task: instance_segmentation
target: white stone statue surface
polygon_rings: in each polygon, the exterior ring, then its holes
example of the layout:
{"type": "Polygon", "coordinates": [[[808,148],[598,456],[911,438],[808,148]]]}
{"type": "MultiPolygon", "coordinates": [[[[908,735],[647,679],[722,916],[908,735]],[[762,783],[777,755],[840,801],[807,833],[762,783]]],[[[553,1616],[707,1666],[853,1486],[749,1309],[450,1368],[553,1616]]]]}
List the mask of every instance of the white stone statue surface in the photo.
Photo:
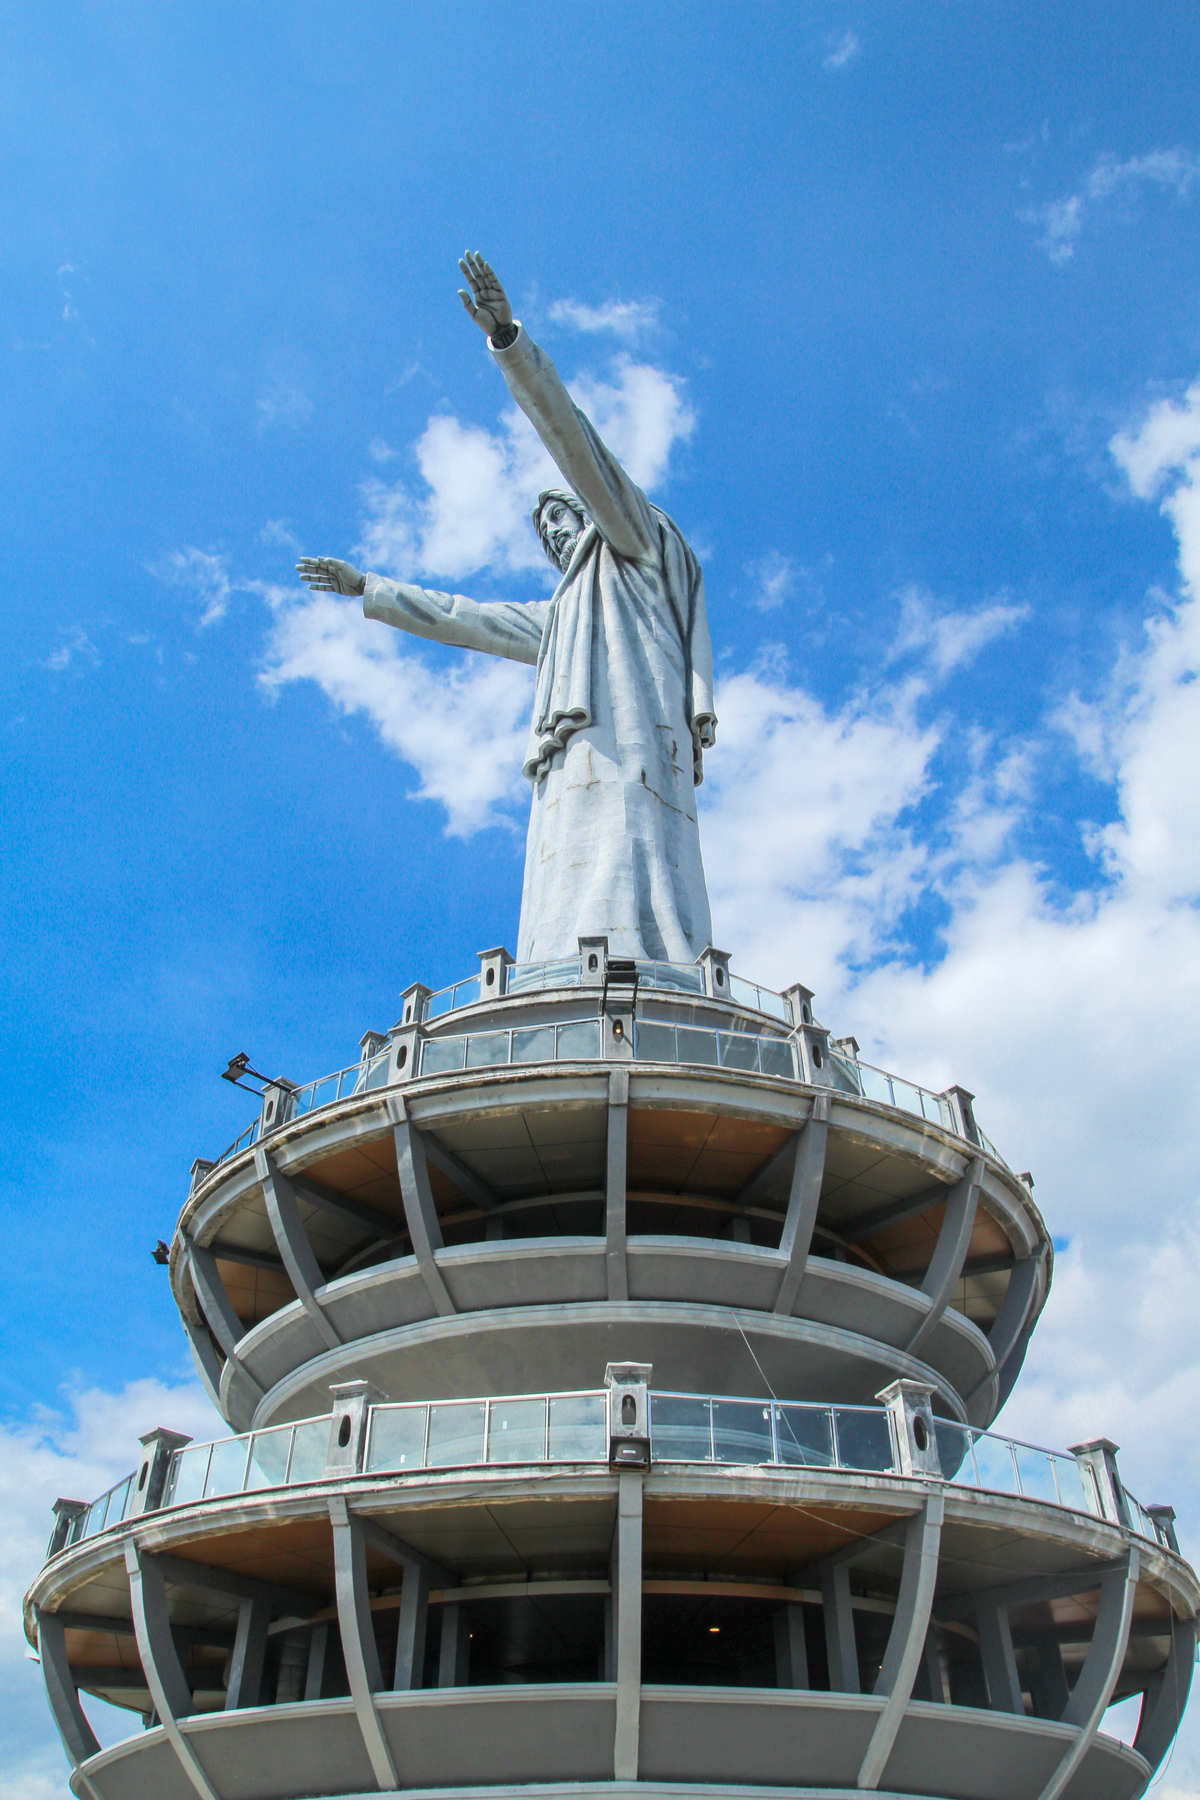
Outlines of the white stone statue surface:
{"type": "Polygon", "coordinates": [[[527,414],[569,487],[542,493],[532,516],[547,554],[563,576],[549,601],[481,603],[360,572],[335,558],[304,558],[296,567],[312,589],[362,595],[365,615],[416,635],[537,665],[533,720],[522,770],[533,786],[517,953],[518,963],[575,956],[580,937],[607,937],[610,955],[692,963],[711,940],[710,912],[701,857],[694,789],[702,778],[702,751],[714,743],[713,670],[701,568],[677,526],[633,482],[567,393],[553,365],[515,320],[498,279],[483,258],[472,252],[460,263],[471,289],[459,293],[471,317],[481,326],[514,399],[527,414]]]}

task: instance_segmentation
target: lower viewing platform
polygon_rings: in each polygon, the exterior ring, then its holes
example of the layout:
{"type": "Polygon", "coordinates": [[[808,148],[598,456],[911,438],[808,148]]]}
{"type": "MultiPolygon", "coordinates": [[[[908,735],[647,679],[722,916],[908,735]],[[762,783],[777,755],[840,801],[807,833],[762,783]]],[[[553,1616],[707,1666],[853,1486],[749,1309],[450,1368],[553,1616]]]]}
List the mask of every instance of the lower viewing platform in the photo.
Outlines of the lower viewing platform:
{"type": "Polygon", "coordinates": [[[493,1399],[450,1408],[374,1405],[364,1383],[345,1384],[330,1418],[201,1447],[151,1432],[140,1471],[105,1501],[104,1523],[69,1543],[70,1521],[26,1601],[26,1624],[68,1752],[98,1796],[271,1800],[421,1788],[490,1792],[512,1783],[760,1784],[782,1792],[896,1791],[983,1800],[1066,1793],[1078,1800],[1139,1795],[1168,1746],[1186,1700],[1195,1651],[1200,1588],[1174,1548],[1169,1508],[1147,1515],[1123,1490],[1111,1445],[1093,1443],[1064,1458],[934,1420],[925,1394],[903,1384],[878,1408],[782,1407],[646,1391],[644,1370],[615,1368],[604,1393],[493,1399]],[[98,1694],[151,1720],[137,1740],[101,1751],[79,1695],[98,1694]],[[1108,1704],[1140,1693],[1143,1715],[1133,1750],[1099,1732],[1108,1704]],[[1010,1492],[985,1486],[1008,1460],[1010,1492]]]}

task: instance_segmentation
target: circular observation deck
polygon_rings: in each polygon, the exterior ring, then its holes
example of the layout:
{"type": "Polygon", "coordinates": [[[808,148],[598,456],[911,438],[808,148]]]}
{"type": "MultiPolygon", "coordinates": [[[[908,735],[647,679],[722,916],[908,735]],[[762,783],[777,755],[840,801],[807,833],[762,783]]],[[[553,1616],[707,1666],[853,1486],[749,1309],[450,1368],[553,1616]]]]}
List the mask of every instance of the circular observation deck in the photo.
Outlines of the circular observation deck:
{"type": "Polygon", "coordinates": [[[114,1800],[277,1800],[397,1790],[483,1797],[535,1782],[540,1794],[611,1792],[614,1779],[647,1794],[850,1795],[865,1788],[952,1800],[1020,1800],[1052,1792],[1077,1800],[1134,1800],[1166,1751],[1188,1693],[1200,1596],[1194,1573],[1163,1544],[1061,1505],[887,1473],[653,1462],[645,1472],[585,1460],[551,1469],[539,1464],[318,1476],[305,1484],[174,1505],[112,1527],[50,1559],[25,1599],[26,1635],[38,1647],[61,1731],[78,1768],[73,1789],[114,1800]],[[141,1736],[102,1752],[91,1733],[77,1689],[157,1717],[141,1736]],[[1107,1703],[1145,1694],[1134,1750],[1097,1731],[1107,1703]]]}
{"type": "Polygon", "coordinates": [[[656,1382],[681,1389],[865,1402],[897,1377],[928,1383],[942,1415],[988,1424],[1006,1395],[1049,1287],[1053,1251],[1032,1195],[976,1133],[969,1111],[909,1087],[929,1116],[849,1088],[848,1062],[810,1020],[795,1027],[747,1002],[644,988],[636,1004],[580,987],[514,993],[405,1023],[373,1042],[355,1080],[301,1090],[269,1087],[262,1119],[217,1165],[201,1164],[170,1249],[172,1286],[202,1372],[235,1430],[324,1412],[332,1382],[362,1375],[393,1399],[583,1387],[609,1359],[632,1358],[654,1365],[656,1382]]]}

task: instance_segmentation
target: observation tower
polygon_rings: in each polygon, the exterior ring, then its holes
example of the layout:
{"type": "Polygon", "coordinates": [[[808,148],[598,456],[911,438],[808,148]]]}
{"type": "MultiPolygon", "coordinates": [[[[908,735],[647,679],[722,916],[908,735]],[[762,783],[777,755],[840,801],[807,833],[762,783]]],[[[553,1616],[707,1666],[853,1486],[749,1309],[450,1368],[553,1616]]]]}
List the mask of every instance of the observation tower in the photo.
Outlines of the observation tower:
{"type": "Polygon", "coordinates": [[[365,1034],[357,1064],[309,1085],[266,1081],[257,1118],[218,1161],[198,1160],[170,1249],[171,1286],[202,1377],[234,1435],[205,1446],[150,1429],[131,1477],[93,1503],[59,1500],[47,1560],[25,1599],[25,1620],[81,1800],[278,1800],[384,1792],[485,1796],[895,1793],[972,1800],[1125,1800],[1142,1792],[1174,1736],[1193,1671],[1200,1589],[1177,1550],[1170,1507],[1142,1507],[1123,1484],[1107,1440],[1046,1452],[987,1431],[1018,1370],[1051,1278],[1053,1249],[1030,1189],[983,1137],[963,1088],[933,1094],[862,1064],[852,1039],[830,1040],[803,985],[778,995],[738,978],[714,948],[690,966],[612,958],[595,940],[558,962],[520,967],[500,948],[480,955],[480,973],[439,994],[413,982],[391,1032],[365,1034]],[[102,1751],[85,1716],[88,1694],[143,1714],[144,1732],[102,1751]],[[1107,1704],[1144,1695],[1133,1749],[1100,1731],[1107,1704]]]}
{"type": "Polygon", "coordinates": [[[454,1799],[843,1799],[861,1792],[967,1800],[1134,1800],[1163,1759],[1184,1710],[1195,1656],[1200,1586],[1178,1551],[1170,1506],[1143,1507],[1124,1486],[1107,1439],[1050,1452],[991,1433],[1051,1284],[1053,1248],[1031,1190],[981,1133],[965,1088],[935,1094],[862,1063],[853,1037],[832,1038],[799,982],[779,994],[740,978],[711,942],[694,793],[717,725],[700,565],[676,525],[631,481],[513,316],[495,272],[476,254],[463,259],[465,306],[568,486],[542,493],[533,519],[561,580],[551,601],[478,604],[308,557],[299,571],[319,591],[361,595],[370,619],[538,667],[526,772],[534,789],[518,952],[483,951],[477,972],[439,993],[414,980],[390,1031],[365,1033],[354,1066],[305,1085],[233,1060],[228,1075],[259,1087],[257,1117],[217,1161],[197,1160],[169,1250],[171,1288],[202,1379],[233,1434],[207,1445],[148,1428],[131,1476],[91,1503],[63,1498],[24,1612],[80,1800],[294,1800],[393,1793],[454,1799]],[[89,1694],[141,1713],[145,1730],[102,1750],[85,1713],[89,1694]],[[1143,1696],[1133,1748],[1100,1730],[1110,1702],[1143,1696]]]}

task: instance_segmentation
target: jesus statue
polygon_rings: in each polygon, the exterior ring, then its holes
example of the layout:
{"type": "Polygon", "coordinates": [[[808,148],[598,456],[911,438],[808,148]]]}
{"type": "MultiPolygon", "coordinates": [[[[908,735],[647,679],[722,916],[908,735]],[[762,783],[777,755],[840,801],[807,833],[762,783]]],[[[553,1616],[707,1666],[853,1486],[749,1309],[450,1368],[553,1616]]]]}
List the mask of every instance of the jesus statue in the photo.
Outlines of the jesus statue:
{"type": "Polygon", "coordinates": [[[532,423],[567,484],[541,493],[531,516],[547,555],[562,576],[553,597],[545,601],[480,603],[366,573],[332,557],[303,558],[296,567],[310,589],[363,597],[365,615],[412,634],[537,666],[535,700],[523,771],[533,787],[516,960],[525,963],[575,956],[582,938],[607,938],[610,955],[692,963],[711,942],[711,920],[700,849],[695,790],[702,778],[702,752],[714,743],[713,669],[701,567],[677,526],[634,483],[568,394],[553,364],[515,320],[503,286],[477,251],[459,262],[470,289],[459,291],[465,310],[482,330],[514,398],[532,423]]]}

